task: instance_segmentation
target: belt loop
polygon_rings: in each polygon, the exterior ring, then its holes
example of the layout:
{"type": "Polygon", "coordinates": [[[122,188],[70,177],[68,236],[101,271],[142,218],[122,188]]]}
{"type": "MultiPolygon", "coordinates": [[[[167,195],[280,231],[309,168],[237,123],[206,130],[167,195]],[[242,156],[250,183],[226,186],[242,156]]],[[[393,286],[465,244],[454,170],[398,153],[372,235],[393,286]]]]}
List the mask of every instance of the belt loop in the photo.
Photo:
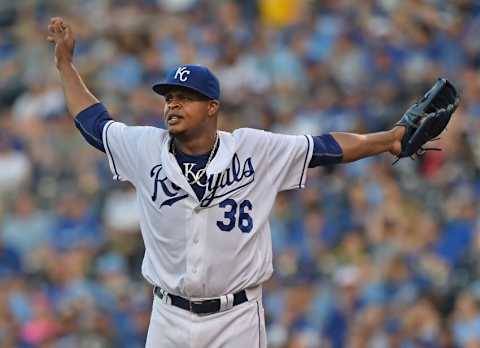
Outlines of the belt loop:
{"type": "Polygon", "coordinates": [[[233,306],[234,300],[234,296],[233,294],[229,294],[220,297],[220,312],[225,311],[232,308],[233,306]]]}
{"type": "Polygon", "coordinates": [[[167,291],[162,288],[158,287],[157,288],[160,294],[160,296],[159,296],[163,304],[171,304],[171,300],[169,295],[167,291]]]}

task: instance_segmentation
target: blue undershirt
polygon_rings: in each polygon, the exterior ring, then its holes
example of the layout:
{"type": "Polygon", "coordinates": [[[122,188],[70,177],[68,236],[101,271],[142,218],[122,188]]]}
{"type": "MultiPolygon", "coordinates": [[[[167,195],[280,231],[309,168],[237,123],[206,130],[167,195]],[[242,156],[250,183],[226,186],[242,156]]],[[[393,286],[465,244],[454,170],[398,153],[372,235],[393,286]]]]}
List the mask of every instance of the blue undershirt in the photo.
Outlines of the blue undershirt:
{"type": "Polygon", "coordinates": [[[193,155],[187,155],[176,149],[174,154],[177,161],[183,173],[186,177],[195,193],[199,201],[201,201],[205,193],[207,182],[207,178],[206,173],[202,175],[199,181],[199,184],[195,183],[192,183],[193,179],[191,174],[186,175],[186,171],[193,172],[196,176],[199,171],[204,169],[207,163],[210,156],[210,153],[195,156],[193,155]]]}
{"type": "MultiPolygon", "coordinates": [[[[88,143],[104,153],[105,151],[102,136],[103,129],[107,122],[111,121],[112,119],[103,104],[97,103],[87,108],[79,113],[74,120],[76,126],[88,143]]],[[[314,145],[312,157],[309,163],[310,168],[319,166],[334,165],[342,162],[343,152],[340,146],[330,133],[317,136],[312,136],[314,145]]],[[[183,153],[177,149],[175,152],[175,157],[184,175],[187,168],[196,175],[200,169],[204,169],[209,158],[209,154],[194,156],[188,155],[183,153]]],[[[200,180],[200,185],[196,184],[191,184],[192,188],[200,201],[205,193],[206,178],[204,174],[200,180]]],[[[192,174],[187,180],[192,181],[192,174]]]]}

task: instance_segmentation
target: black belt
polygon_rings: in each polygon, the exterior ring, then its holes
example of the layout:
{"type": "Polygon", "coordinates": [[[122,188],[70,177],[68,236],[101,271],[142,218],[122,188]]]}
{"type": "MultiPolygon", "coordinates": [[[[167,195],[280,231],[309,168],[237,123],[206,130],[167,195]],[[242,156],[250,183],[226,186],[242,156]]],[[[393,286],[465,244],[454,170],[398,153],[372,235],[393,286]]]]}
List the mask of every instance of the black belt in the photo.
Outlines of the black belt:
{"type": "MultiPolygon", "coordinates": [[[[170,294],[168,294],[172,305],[176,306],[185,310],[191,312],[198,314],[207,314],[216,313],[220,311],[220,307],[221,301],[219,298],[206,300],[196,301],[191,301],[182,297],[170,294]]],[[[241,304],[248,301],[245,289],[234,294],[233,306],[241,304]]],[[[164,295],[159,287],[154,287],[154,294],[158,296],[163,301],[164,295]]]]}

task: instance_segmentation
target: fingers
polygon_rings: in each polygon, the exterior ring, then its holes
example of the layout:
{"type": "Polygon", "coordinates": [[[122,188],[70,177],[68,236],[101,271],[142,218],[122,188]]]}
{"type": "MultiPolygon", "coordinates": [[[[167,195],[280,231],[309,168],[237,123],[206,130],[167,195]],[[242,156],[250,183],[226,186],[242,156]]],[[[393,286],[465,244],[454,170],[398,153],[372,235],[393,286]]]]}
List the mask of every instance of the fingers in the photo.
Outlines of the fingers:
{"type": "Polygon", "coordinates": [[[63,24],[62,26],[64,31],[66,35],[66,38],[72,38],[73,34],[72,33],[71,26],[67,24],[63,24]]]}
{"type": "Polygon", "coordinates": [[[49,30],[49,31],[54,32],[54,33],[58,31],[58,26],[62,24],[60,23],[63,23],[63,19],[62,19],[59,17],[53,17],[53,19],[52,17],[48,26],[49,30]]]}
{"type": "Polygon", "coordinates": [[[54,17],[52,18],[51,18],[47,28],[48,28],[48,32],[47,41],[51,43],[56,43],[56,42],[60,37],[62,33],[63,35],[64,28],[63,30],[64,23],[63,19],[60,17],[54,17]]]}
{"type": "Polygon", "coordinates": [[[50,21],[50,24],[60,24],[60,25],[64,23],[64,21],[62,17],[52,17],[50,21]]]}
{"type": "Polygon", "coordinates": [[[65,22],[63,18],[59,17],[52,17],[48,25],[48,34],[47,41],[52,43],[56,43],[60,40],[69,40],[73,39],[73,35],[71,27],[65,22]]]}
{"type": "Polygon", "coordinates": [[[47,41],[51,43],[55,43],[56,42],[55,37],[56,36],[55,33],[53,25],[49,24],[48,26],[48,30],[47,41]]]}
{"type": "Polygon", "coordinates": [[[55,34],[56,31],[55,30],[53,25],[48,25],[48,33],[51,34],[55,34]]]}
{"type": "Polygon", "coordinates": [[[60,22],[55,22],[57,23],[53,24],[53,31],[58,34],[62,33],[63,31],[63,30],[62,26],[60,22]]]}
{"type": "Polygon", "coordinates": [[[62,17],[52,17],[48,26],[48,30],[50,33],[59,34],[63,33],[67,31],[70,33],[71,31],[70,26],[66,24],[62,17]]]}
{"type": "Polygon", "coordinates": [[[71,26],[68,24],[63,23],[65,24],[62,25],[65,31],[67,32],[71,32],[71,26]]]}

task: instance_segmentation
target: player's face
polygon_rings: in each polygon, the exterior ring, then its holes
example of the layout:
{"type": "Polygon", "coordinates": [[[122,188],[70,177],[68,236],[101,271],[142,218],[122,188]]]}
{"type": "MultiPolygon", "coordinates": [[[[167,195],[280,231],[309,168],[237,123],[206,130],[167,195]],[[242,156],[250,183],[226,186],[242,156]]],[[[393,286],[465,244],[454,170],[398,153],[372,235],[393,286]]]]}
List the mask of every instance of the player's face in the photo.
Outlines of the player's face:
{"type": "Polygon", "coordinates": [[[206,97],[190,89],[180,87],[170,90],[165,96],[164,118],[168,131],[173,135],[178,135],[187,133],[200,128],[206,123],[209,115],[210,103],[215,102],[210,100],[206,97]]]}

